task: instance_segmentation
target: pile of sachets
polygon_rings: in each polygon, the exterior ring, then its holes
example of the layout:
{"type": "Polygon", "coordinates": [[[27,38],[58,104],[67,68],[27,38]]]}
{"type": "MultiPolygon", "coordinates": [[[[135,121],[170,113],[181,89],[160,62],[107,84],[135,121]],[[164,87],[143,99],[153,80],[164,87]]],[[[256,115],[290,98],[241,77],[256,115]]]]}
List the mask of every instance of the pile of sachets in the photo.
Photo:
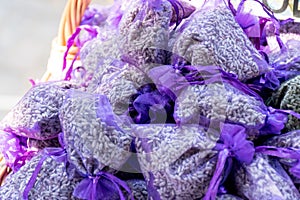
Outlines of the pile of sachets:
{"type": "Polygon", "coordinates": [[[256,2],[267,17],[256,16],[247,10],[243,0],[237,7],[224,0],[205,0],[197,8],[182,0],[116,0],[111,7],[88,7],[79,27],[69,41],[69,48],[73,45],[79,47],[80,67],[65,63],[60,67],[65,79],[39,83],[34,83],[32,87],[0,123],[0,151],[4,157],[6,165],[13,170],[0,188],[0,199],[18,200],[25,199],[90,200],[105,199],[109,200],[120,199],[186,200],[195,199],[214,200],[300,200],[300,41],[294,40],[283,41],[280,36],[280,25],[293,22],[278,20],[264,4],[256,2]],[[268,44],[268,37],[275,37],[279,48],[272,50],[268,44]]]}

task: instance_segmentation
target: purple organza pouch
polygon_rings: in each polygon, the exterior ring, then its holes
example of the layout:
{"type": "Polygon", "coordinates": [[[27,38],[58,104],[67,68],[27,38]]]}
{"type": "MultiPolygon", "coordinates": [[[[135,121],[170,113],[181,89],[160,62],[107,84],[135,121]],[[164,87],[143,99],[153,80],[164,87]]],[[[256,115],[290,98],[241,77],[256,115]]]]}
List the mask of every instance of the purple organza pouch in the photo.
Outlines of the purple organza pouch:
{"type": "Polygon", "coordinates": [[[61,132],[61,128],[59,119],[58,114],[59,110],[62,105],[67,90],[75,86],[67,82],[49,82],[47,83],[40,83],[32,87],[9,113],[3,119],[0,124],[4,131],[29,138],[44,140],[54,138],[61,132]]]}
{"type": "Polygon", "coordinates": [[[122,60],[136,65],[143,69],[146,72],[156,64],[158,63],[162,64],[166,63],[168,53],[169,27],[172,15],[172,3],[177,1],[159,0],[133,0],[128,7],[121,20],[119,26],[122,60]]]}
{"type": "Polygon", "coordinates": [[[218,67],[212,66],[187,66],[180,68],[169,66],[161,66],[151,70],[148,74],[152,79],[155,84],[163,85],[174,93],[177,97],[174,110],[174,119],[179,124],[200,124],[208,127],[220,122],[228,122],[242,125],[247,128],[249,135],[254,136],[260,134],[279,134],[285,123],[287,118],[287,113],[277,111],[267,107],[264,103],[260,96],[251,90],[245,85],[236,79],[236,76],[226,73],[218,67]]]}
{"type": "Polygon", "coordinates": [[[263,144],[265,146],[260,146],[256,147],[256,151],[266,155],[273,156],[271,157],[277,158],[282,165],[290,176],[295,184],[299,189],[300,183],[300,130],[295,130],[297,131],[293,131],[277,136],[275,136],[269,139],[263,144]]]}
{"type": "Polygon", "coordinates": [[[6,165],[10,167],[14,173],[15,172],[16,172],[26,163],[33,157],[38,154],[38,152],[47,147],[60,147],[59,142],[57,138],[52,139],[48,140],[37,140],[16,135],[12,133],[8,133],[4,131],[0,131],[0,151],[3,156],[5,160],[6,165]]]}
{"type": "Polygon", "coordinates": [[[234,170],[234,177],[236,190],[240,196],[246,199],[253,200],[261,199],[268,200],[292,200],[299,199],[300,195],[290,178],[278,162],[278,161],[267,157],[260,154],[256,154],[251,164],[243,164],[238,167],[234,170]]]}
{"type": "Polygon", "coordinates": [[[92,94],[71,90],[68,94],[60,111],[60,119],[62,124],[68,160],[72,166],[69,171],[71,175],[76,170],[84,179],[76,186],[73,195],[79,198],[88,199],[92,197],[96,199],[112,199],[124,196],[119,187],[123,187],[128,193],[129,190],[125,182],[110,174],[121,168],[131,154],[130,149],[132,138],[129,134],[129,132],[114,113],[108,100],[104,95],[92,94]]]}
{"type": "MultiPolygon", "coordinates": [[[[271,107],[282,109],[291,110],[295,112],[300,113],[300,106],[299,108],[300,100],[300,76],[298,76],[294,78],[281,84],[280,88],[275,92],[269,100],[268,103],[271,107]]],[[[288,122],[286,124],[284,129],[286,132],[300,129],[300,123],[299,119],[293,116],[289,116],[288,122]]]]}
{"type": "Polygon", "coordinates": [[[268,71],[268,64],[256,49],[235,19],[231,11],[222,0],[207,0],[201,8],[194,13],[190,18],[177,32],[177,37],[172,52],[174,54],[172,64],[175,65],[188,64],[205,66],[216,65],[220,66],[224,71],[236,74],[239,80],[244,81],[255,77],[268,71]]]}
{"type": "Polygon", "coordinates": [[[15,173],[10,175],[7,179],[5,183],[0,189],[0,193],[1,199],[27,200],[30,199],[70,199],[75,200],[72,194],[76,184],[81,180],[77,178],[71,180],[68,178],[65,166],[66,156],[66,152],[61,148],[46,148],[22,167],[19,171],[15,173]]]}
{"type": "Polygon", "coordinates": [[[253,144],[246,141],[245,129],[239,126],[227,124],[222,127],[222,132],[221,137],[218,131],[211,130],[206,131],[197,125],[192,125],[178,126],[170,124],[150,124],[148,125],[139,125],[134,127],[133,131],[136,137],[136,144],[137,156],[148,187],[148,195],[154,199],[197,199],[195,198],[213,199],[216,197],[222,178],[226,176],[224,171],[230,170],[231,157],[241,162],[250,162],[254,152],[253,144]]]}

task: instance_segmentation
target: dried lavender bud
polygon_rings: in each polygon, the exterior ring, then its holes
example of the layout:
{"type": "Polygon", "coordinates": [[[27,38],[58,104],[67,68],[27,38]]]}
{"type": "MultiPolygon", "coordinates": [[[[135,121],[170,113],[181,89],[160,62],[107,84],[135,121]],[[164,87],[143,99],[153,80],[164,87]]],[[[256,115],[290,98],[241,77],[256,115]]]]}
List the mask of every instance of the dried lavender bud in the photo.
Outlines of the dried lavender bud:
{"type": "MultiPolygon", "coordinates": [[[[135,126],[133,131],[136,136],[136,146],[137,154],[141,169],[148,184],[153,184],[154,189],[157,191],[161,199],[193,199],[203,197],[206,191],[215,169],[216,161],[216,152],[212,149],[215,145],[218,138],[218,134],[205,132],[198,125],[194,125],[178,127],[174,125],[160,124],[151,124],[149,125],[143,125],[135,126]]],[[[154,199],[153,194],[148,194],[154,199]]]]}
{"type": "Polygon", "coordinates": [[[61,146],[59,142],[58,138],[55,138],[47,140],[42,140],[30,139],[29,137],[27,144],[29,148],[35,148],[41,150],[47,147],[59,147],[61,146]]]}
{"type": "Polygon", "coordinates": [[[119,169],[130,156],[130,152],[129,152],[132,139],[131,136],[117,125],[117,118],[113,113],[107,98],[102,95],[92,95],[88,93],[80,92],[72,90],[68,95],[60,112],[60,119],[61,119],[68,157],[70,162],[75,165],[79,172],[83,174],[96,174],[106,166],[113,169],[119,169]]]}
{"type": "Polygon", "coordinates": [[[264,104],[253,97],[243,93],[228,83],[212,83],[214,84],[188,86],[185,90],[181,92],[176,101],[175,104],[174,114],[175,120],[186,123],[203,123],[200,120],[200,115],[213,121],[228,121],[232,123],[241,124],[247,127],[259,129],[265,124],[266,112],[264,109],[264,104]]]}
{"type": "Polygon", "coordinates": [[[300,131],[298,130],[294,130],[296,131],[291,131],[291,132],[276,136],[273,137],[267,140],[264,144],[265,145],[269,146],[273,146],[286,148],[290,148],[300,149],[300,131]]]}
{"type": "MultiPolygon", "coordinates": [[[[103,75],[110,74],[121,69],[114,61],[119,60],[120,56],[118,43],[115,40],[115,36],[112,32],[109,38],[102,38],[98,34],[98,37],[91,40],[87,42],[80,50],[80,55],[84,71],[85,72],[81,75],[86,82],[87,85],[89,85],[89,91],[94,91],[102,81],[103,75]]],[[[104,33],[106,31],[101,29],[104,33]]]]}
{"type": "Polygon", "coordinates": [[[22,136],[37,139],[43,140],[57,137],[57,136],[61,131],[60,120],[59,122],[58,112],[62,104],[67,90],[72,87],[68,82],[52,82],[50,83],[43,83],[33,86],[25,95],[20,101],[6,116],[1,123],[1,125],[5,131],[13,133],[22,136]]]}
{"type": "Polygon", "coordinates": [[[300,195],[289,177],[281,167],[279,163],[275,160],[271,160],[264,156],[257,154],[252,162],[249,166],[244,164],[234,172],[235,183],[238,194],[242,196],[247,199],[252,200],[262,199],[267,200],[281,199],[290,200],[299,199],[300,195]]]}
{"type": "MultiPolygon", "coordinates": [[[[300,76],[298,76],[282,84],[278,90],[273,95],[269,103],[273,107],[287,110],[292,110],[300,114],[300,76]]],[[[285,130],[283,130],[287,132],[289,131],[296,130],[300,129],[300,121],[296,117],[289,115],[289,119],[287,123],[286,122],[285,130]]]]}
{"type": "Polygon", "coordinates": [[[228,194],[224,194],[222,195],[218,195],[216,199],[217,200],[243,200],[241,198],[233,195],[228,194]]]}
{"type": "MultiPolygon", "coordinates": [[[[132,179],[127,181],[126,182],[132,193],[134,199],[137,200],[147,200],[148,198],[148,194],[146,182],[143,180],[136,179],[132,179]]],[[[127,199],[130,200],[130,196],[128,196],[127,199]]]]}
{"type": "Polygon", "coordinates": [[[244,33],[241,28],[235,20],[233,15],[229,9],[220,6],[210,10],[202,9],[193,15],[192,19],[185,24],[183,30],[179,30],[177,42],[176,40],[172,53],[175,53],[174,62],[178,62],[176,57],[180,56],[185,62],[189,62],[193,65],[201,65],[205,66],[214,65],[220,66],[223,70],[237,75],[239,79],[243,81],[249,79],[253,78],[265,72],[268,64],[263,60],[261,56],[244,33]]]}
{"type": "MultiPolygon", "coordinates": [[[[60,163],[56,161],[49,156],[43,163],[42,167],[37,177],[34,185],[30,191],[28,198],[31,199],[39,199],[44,200],[48,199],[63,200],[76,199],[72,195],[75,185],[81,180],[75,179],[69,180],[66,172],[64,163],[60,163]]],[[[6,199],[23,200],[23,192],[33,173],[37,165],[41,158],[41,155],[35,157],[29,162],[25,165],[16,173],[9,176],[5,183],[0,189],[0,193],[1,199],[6,199]]]]}
{"type": "Polygon", "coordinates": [[[168,44],[169,34],[169,27],[170,21],[172,14],[172,7],[170,3],[166,0],[160,0],[155,2],[149,1],[143,2],[139,1],[135,1],[129,6],[127,11],[124,15],[120,23],[120,41],[122,48],[122,54],[124,59],[130,61],[138,66],[142,66],[143,70],[146,72],[156,64],[153,63],[165,64],[166,62],[168,44]]]}

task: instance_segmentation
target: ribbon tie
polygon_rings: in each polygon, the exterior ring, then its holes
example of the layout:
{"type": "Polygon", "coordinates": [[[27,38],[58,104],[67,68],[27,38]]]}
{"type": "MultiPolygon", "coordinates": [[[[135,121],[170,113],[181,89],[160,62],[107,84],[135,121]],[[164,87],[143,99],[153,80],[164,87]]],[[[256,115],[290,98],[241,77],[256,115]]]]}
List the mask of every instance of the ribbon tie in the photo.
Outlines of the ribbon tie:
{"type": "MultiPolygon", "coordinates": [[[[118,193],[121,200],[125,200],[124,194],[122,192],[120,188],[121,187],[123,187],[130,195],[131,191],[125,182],[121,180],[113,175],[109,173],[101,171],[95,176],[88,176],[85,178],[80,182],[79,182],[74,190],[73,195],[74,196],[81,199],[90,200],[94,200],[113,195],[116,193],[118,193]],[[114,187],[112,187],[110,183],[112,183],[114,187]]],[[[133,196],[131,195],[131,199],[133,200],[133,196]]]]}
{"type": "Polygon", "coordinates": [[[269,107],[267,109],[267,116],[265,124],[260,130],[260,134],[262,135],[271,134],[280,134],[282,129],[285,127],[285,123],[286,123],[288,119],[288,115],[293,115],[291,116],[298,118],[296,119],[300,119],[300,114],[295,112],[291,110],[273,109],[275,108],[269,107]]]}
{"type": "Polygon", "coordinates": [[[224,124],[221,131],[220,142],[215,145],[215,150],[219,151],[218,155],[218,159],[215,171],[210,183],[209,187],[203,200],[212,200],[216,198],[218,190],[219,185],[221,181],[221,177],[227,158],[234,158],[242,163],[250,164],[253,159],[254,153],[255,151],[253,143],[251,141],[245,140],[247,136],[245,132],[245,128],[241,126],[232,124],[224,124]]]}

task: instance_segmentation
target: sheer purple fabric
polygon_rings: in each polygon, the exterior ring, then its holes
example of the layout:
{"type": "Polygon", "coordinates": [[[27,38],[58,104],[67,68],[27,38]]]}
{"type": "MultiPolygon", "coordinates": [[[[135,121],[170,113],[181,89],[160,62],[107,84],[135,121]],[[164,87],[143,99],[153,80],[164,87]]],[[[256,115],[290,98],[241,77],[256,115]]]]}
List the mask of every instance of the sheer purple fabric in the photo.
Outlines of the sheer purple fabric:
{"type": "Polygon", "coordinates": [[[218,190],[218,188],[222,178],[222,173],[224,169],[225,163],[227,159],[235,158],[237,160],[242,163],[248,164],[252,161],[255,151],[254,146],[252,142],[246,140],[247,136],[243,127],[231,124],[224,124],[221,131],[220,142],[216,144],[215,150],[219,151],[218,156],[218,160],[215,171],[205,196],[203,200],[212,200],[216,198],[218,190]]]}

